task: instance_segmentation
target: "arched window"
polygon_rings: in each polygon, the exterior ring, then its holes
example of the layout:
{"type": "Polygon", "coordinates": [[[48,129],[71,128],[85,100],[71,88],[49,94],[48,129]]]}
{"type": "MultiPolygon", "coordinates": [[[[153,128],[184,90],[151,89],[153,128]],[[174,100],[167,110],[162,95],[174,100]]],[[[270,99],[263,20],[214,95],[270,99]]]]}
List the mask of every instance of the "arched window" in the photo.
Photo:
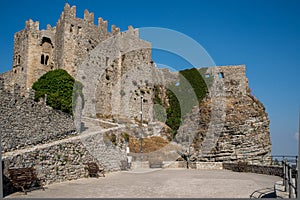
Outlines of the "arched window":
{"type": "Polygon", "coordinates": [[[47,55],[46,54],[45,65],[48,65],[49,56],[47,55]]]}
{"type": "Polygon", "coordinates": [[[73,32],[73,27],[75,26],[71,24],[70,28],[70,32],[73,32]]]}
{"type": "Polygon", "coordinates": [[[42,53],[41,58],[41,64],[44,64],[44,55],[42,53]]]}
{"type": "Polygon", "coordinates": [[[16,64],[18,64],[19,66],[20,62],[20,55],[17,55],[16,58],[16,64]]]}

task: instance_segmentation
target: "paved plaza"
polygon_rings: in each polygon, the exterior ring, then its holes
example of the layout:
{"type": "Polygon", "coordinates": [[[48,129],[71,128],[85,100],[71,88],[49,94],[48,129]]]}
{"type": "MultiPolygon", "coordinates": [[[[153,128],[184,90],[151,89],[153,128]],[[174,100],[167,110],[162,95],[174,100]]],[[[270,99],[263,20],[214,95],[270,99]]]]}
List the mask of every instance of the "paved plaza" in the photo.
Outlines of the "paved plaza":
{"type": "Polygon", "coordinates": [[[41,190],[34,190],[25,195],[21,192],[14,193],[5,198],[123,198],[121,197],[136,198],[187,198],[243,198],[258,197],[273,192],[275,182],[281,180],[280,177],[259,174],[247,173],[239,173],[226,170],[210,170],[178,169],[139,169],[132,171],[127,171],[108,173],[106,177],[92,178],[88,178],[47,185],[45,191],[41,190]]]}

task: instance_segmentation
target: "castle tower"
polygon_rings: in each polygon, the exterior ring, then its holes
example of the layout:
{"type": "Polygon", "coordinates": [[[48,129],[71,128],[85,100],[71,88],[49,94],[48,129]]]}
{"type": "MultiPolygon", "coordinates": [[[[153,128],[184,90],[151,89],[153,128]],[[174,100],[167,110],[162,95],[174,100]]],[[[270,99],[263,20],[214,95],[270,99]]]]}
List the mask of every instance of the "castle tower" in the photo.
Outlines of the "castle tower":
{"type": "MultiPolygon", "coordinates": [[[[149,102],[151,101],[150,88],[135,88],[137,86],[130,82],[132,91],[126,91],[123,84],[125,76],[136,70],[141,72],[139,76],[139,84],[147,84],[149,77],[140,77],[147,72],[150,76],[151,60],[151,44],[139,38],[138,30],[134,30],[132,26],[129,26],[127,31],[120,32],[120,28],[113,25],[111,27],[111,32],[108,32],[108,23],[101,18],[98,18],[98,25],[94,25],[94,14],[85,9],[83,19],[76,18],[76,7],[66,4],[55,27],[48,25],[46,30],[39,30],[39,22],[34,22],[31,20],[26,21],[25,29],[15,34],[13,71],[8,75],[13,75],[13,79],[8,76],[10,88],[16,83],[21,86],[21,91],[23,92],[32,87],[33,83],[37,81],[42,75],[51,70],[56,69],[64,69],[73,77],[78,79],[77,73],[83,62],[89,59],[89,54],[95,49],[101,59],[90,63],[98,67],[105,69],[98,81],[101,82],[97,85],[94,101],[97,112],[93,115],[100,114],[110,116],[114,115],[121,116],[122,114],[126,117],[135,117],[139,112],[139,103],[136,103],[138,97],[133,97],[133,90],[143,89],[149,91],[144,97],[144,105],[145,110],[151,110],[151,106],[149,102]],[[104,41],[109,39],[116,42],[111,43],[104,41]],[[115,56],[113,53],[117,48],[119,50],[115,56]],[[129,105],[123,103],[134,102],[129,105]],[[129,100],[132,96],[132,101],[129,100]]],[[[152,112],[149,111],[149,116],[145,114],[145,118],[151,119],[152,112]]],[[[91,65],[85,65],[83,72],[87,68],[91,69],[91,65]]]]}
{"type": "Polygon", "coordinates": [[[23,91],[31,87],[34,82],[42,75],[54,67],[53,62],[53,50],[54,46],[53,41],[55,30],[48,26],[48,29],[40,31],[39,28],[39,22],[33,22],[31,19],[26,22],[24,30],[17,32],[14,36],[14,51],[13,62],[12,79],[12,84],[16,83],[20,85],[23,91]]]}
{"type": "Polygon", "coordinates": [[[87,10],[84,11],[84,19],[76,18],[76,7],[74,6],[70,7],[69,4],[66,4],[62,13],[56,25],[56,34],[55,38],[56,48],[55,53],[57,62],[55,67],[64,69],[70,74],[74,77],[76,76],[77,68],[88,55],[90,51],[96,47],[100,42],[106,39],[110,36],[109,32],[107,30],[107,21],[105,21],[101,18],[98,19],[98,27],[94,23],[94,13],[91,13],[87,10]]]}
{"type": "Polygon", "coordinates": [[[76,76],[77,68],[88,55],[90,51],[96,47],[100,42],[106,39],[111,35],[107,30],[107,21],[105,21],[101,18],[98,19],[98,27],[94,23],[94,14],[86,10],[84,13],[84,19],[76,18],[76,6],[71,7],[67,3],[55,27],[48,25],[46,30],[39,30],[39,21],[35,22],[31,20],[26,21],[25,29],[24,29],[14,34],[14,45],[13,66],[10,83],[9,84],[11,88],[16,83],[20,85],[22,92],[32,87],[33,83],[39,79],[42,75],[51,70],[61,68],[65,70],[74,77],[76,76]]]}

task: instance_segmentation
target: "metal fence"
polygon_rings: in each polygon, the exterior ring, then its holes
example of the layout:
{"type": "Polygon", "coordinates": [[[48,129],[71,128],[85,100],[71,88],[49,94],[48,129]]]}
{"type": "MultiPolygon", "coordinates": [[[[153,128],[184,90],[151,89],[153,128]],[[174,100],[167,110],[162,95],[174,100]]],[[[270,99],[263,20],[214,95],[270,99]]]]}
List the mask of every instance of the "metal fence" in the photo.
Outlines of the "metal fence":
{"type": "Polygon", "coordinates": [[[284,191],[289,193],[289,198],[297,198],[298,196],[297,188],[298,182],[297,184],[298,178],[298,172],[297,159],[296,161],[296,165],[292,165],[289,161],[285,159],[286,160],[282,160],[283,172],[283,179],[284,191]]]}

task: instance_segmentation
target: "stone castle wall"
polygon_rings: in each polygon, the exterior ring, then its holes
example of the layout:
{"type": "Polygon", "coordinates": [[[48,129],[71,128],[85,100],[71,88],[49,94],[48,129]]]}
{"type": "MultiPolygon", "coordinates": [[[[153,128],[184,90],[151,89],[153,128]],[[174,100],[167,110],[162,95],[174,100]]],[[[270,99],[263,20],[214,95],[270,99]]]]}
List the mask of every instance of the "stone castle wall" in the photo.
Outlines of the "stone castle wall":
{"type": "Polygon", "coordinates": [[[38,21],[34,22],[31,19],[25,22],[25,27],[26,28],[14,34],[14,51],[12,72],[12,76],[6,80],[6,88],[10,88],[16,83],[21,86],[21,91],[26,91],[27,88],[31,88],[32,84],[40,77],[48,71],[59,68],[65,69],[68,73],[74,77],[77,75],[77,69],[81,63],[85,60],[91,51],[101,42],[112,36],[120,33],[120,29],[114,25],[111,26],[111,32],[108,31],[108,22],[103,20],[102,18],[98,18],[98,25],[94,25],[94,13],[91,13],[87,10],[84,11],[84,18],[82,19],[76,17],[76,6],[69,7],[69,4],[66,4],[62,13],[54,28],[47,24],[46,30],[40,30],[38,21]]]}
{"type": "MultiPolygon", "coordinates": [[[[140,39],[138,31],[131,26],[129,26],[127,31],[121,33],[119,28],[114,25],[111,26],[111,32],[108,31],[108,22],[98,17],[98,25],[94,25],[94,14],[85,10],[83,19],[76,17],[76,7],[66,4],[62,13],[54,28],[48,25],[46,30],[39,30],[39,21],[35,22],[30,19],[25,24],[25,29],[16,33],[14,37],[14,53],[13,68],[9,75],[2,75],[5,79],[5,86],[12,91],[14,84],[20,85],[22,93],[28,91],[34,82],[38,80],[42,75],[51,70],[60,68],[65,70],[76,79],[81,81],[81,75],[77,73],[83,70],[90,72],[90,68],[94,67],[102,71],[94,73],[98,75],[97,80],[96,91],[93,91],[93,102],[96,101],[96,108],[97,112],[93,112],[91,115],[99,114],[103,116],[122,115],[133,118],[137,116],[139,112],[139,105],[134,101],[143,94],[138,94],[140,89],[152,91],[150,87],[146,82],[149,74],[144,75],[143,71],[153,70],[153,64],[151,54],[151,44],[140,39]],[[123,87],[123,83],[130,72],[140,70],[139,77],[142,82],[126,91],[127,87],[123,87]],[[131,105],[124,105],[128,103],[129,101],[131,105]],[[127,110],[120,110],[125,107],[127,110]],[[86,66],[81,64],[86,62],[86,66]],[[101,51],[98,46],[102,47],[101,51]]],[[[151,106],[148,106],[152,95],[149,92],[144,95],[144,100],[145,118],[151,119],[152,115],[151,106]]],[[[136,79],[137,75],[131,78],[136,79]]],[[[86,105],[92,104],[87,102],[86,105]]]]}
{"type": "Polygon", "coordinates": [[[245,65],[238,65],[236,66],[220,66],[208,68],[207,73],[206,71],[206,76],[213,76],[214,82],[214,84],[210,92],[210,96],[220,96],[218,95],[227,96],[237,96],[246,95],[248,91],[248,80],[246,77],[246,69],[245,65]]]}
{"type": "MultiPolygon", "coordinates": [[[[64,69],[70,74],[74,77],[76,76],[77,68],[79,66],[89,53],[92,50],[100,43],[112,35],[107,29],[107,21],[103,21],[103,18],[98,18],[98,27],[94,23],[94,13],[90,13],[86,9],[84,12],[84,18],[82,19],[76,17],[76,7],[74,6],[70,7],[67,3],[56,25],[56,32],[55,39],[56,43],[55,54],[56,66],[64,69]]],[[[112,32],[117,29],[114,25],[112,28],[112,32]]]]}
{"type": "Polygon", "coordinates": [[[153,74],[156,70],[151,59],[151,43],[139,39],[138,30],[134,29],[130,26],[129,30],[115,35],[100,43],[95,49],[91,50],[90,54],[81,64],[78,68],[78,72],[76,79],[84,85],[83,90],[85,105],[82,116],[93,117],[97,116],[101,118],[110,119],[114,117],[118,117],[133,118],[139,115],[140,107],[139,99],[142,94],[144,98],[145,119],[151,119],[151,93],[152,95],[151,85],[153,85],[153,74]]]}

